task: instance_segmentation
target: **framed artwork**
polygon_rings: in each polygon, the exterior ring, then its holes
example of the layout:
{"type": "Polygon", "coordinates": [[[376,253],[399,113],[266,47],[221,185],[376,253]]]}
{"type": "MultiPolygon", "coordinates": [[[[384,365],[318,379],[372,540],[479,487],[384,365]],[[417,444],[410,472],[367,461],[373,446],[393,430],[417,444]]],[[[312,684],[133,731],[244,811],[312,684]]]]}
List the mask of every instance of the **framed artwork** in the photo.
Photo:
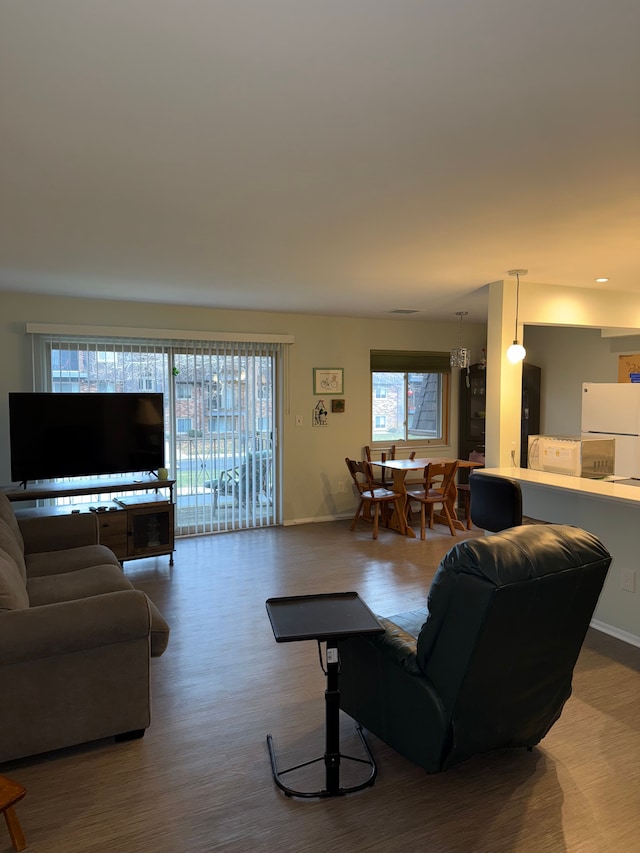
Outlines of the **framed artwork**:
{"type": "Polygon", "coordinates": [[[312,425],[315,427],[323,427],[328,425],[328,412],[325,405],[324,400],[319,400],[313,411],[312,418],[312,425]]]}
{"type": "Polygon", "coordinates": [[[635,381],[635,378],[640,371],[640,354],[635,354],[633,355],[620,355],[618,358],[618,382],[627,383],[635,381]]]}
{"type": "Polygon", "coordinates": [[[345,413],[345,399],[333,399],[331,402],[331,411],[334,413],[345,413]]]}
{"type": "Polygon", "coordinates": [[[342,395],[344,392],[344,370],[341,368],[313,368],[313,393],[316,395],[342,395]]]}

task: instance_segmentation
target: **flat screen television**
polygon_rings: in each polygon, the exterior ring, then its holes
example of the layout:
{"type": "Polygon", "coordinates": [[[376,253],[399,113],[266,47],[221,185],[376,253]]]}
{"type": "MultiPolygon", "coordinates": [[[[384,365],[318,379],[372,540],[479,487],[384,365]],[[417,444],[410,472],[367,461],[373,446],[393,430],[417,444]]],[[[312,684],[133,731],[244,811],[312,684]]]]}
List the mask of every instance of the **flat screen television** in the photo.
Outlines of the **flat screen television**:
{"type": "Polygon", "coordinates": [[[153,471],[164,466],[165,452],[163,395],[158,393],[60,393],[17,392],[9,394],[11,480],[20,482],[67,477],[87,477],[103,474],[120,474],[153,471]]]}

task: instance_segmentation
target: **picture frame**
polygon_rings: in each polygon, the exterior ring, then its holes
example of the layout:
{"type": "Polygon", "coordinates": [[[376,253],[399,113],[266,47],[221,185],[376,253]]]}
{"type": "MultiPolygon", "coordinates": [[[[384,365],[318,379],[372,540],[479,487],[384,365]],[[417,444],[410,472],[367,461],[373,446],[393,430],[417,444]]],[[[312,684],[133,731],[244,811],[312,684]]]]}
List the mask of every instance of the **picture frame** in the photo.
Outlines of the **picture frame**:
{"type": "Polygon", "coordinates": [[[328,412],[324,400],[319,400],[316,405],[312,413],[312,426],[317,427],[326,427],[328,424],[328,412]]]}
{"type": "Polygon", "coordinates": [[[331,409],[332,413],[345,413],[345,399],[333,399],[331,402],[331,409]]]}
{"type": "Polygon", "coordinates": [[[332,396],[341,396],[344,392],[344,370],[341,368],[313,368],[313,391],[314,395],[332,396]]]}
{"type": "Polygon", "coordinates": [[[636,378],[640,370],[640,354],[633,354],[629,355],[622,355],[618,356],[618,383],[627,383],[637,381],[636,378]]]}

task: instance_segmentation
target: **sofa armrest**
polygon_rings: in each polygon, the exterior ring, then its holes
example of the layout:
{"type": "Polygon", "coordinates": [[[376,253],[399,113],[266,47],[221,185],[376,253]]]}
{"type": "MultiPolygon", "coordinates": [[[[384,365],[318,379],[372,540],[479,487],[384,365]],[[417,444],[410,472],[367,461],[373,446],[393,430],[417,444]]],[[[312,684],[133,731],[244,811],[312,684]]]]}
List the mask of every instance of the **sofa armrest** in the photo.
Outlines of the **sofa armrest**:
{"type": "Polygon", "coordinates": [[[98,520],[94,512],[63,515],[18,518],[18,523],[24,539],[25,554],[35,553],[66,549],[99,543],[99,531],[98,520]]]}
{"type": "Polygon", "coordinates": [[[52,657],[125,642],[150,636],[151,626],[151,616],[147,596],[142,591],[132,589],[112,592],[87,598],[13,611],[6,611],[0,615],[0,665],[14,665],[41,658],[52,657]]]}

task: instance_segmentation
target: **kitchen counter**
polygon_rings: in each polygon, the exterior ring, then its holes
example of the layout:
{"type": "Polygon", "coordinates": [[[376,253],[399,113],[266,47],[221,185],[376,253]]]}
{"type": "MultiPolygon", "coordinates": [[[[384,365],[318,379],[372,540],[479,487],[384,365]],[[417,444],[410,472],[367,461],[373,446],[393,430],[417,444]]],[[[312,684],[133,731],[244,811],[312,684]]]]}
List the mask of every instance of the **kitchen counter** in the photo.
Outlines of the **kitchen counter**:
{"type": "Polygon", "coordinates": [[[622,478],[596,480],[514,467],[484,468],[480,474],[504,476],[517,480],[522,488],[524,514],[556,523],[571,524],[590,531],[600,538],[614,558],[592,622],[593,627],[640,647],[640,560],[638,556],[640,531],[640,481],[635,485],[622,478]],[[622,576],[632,571],[635,583],[633,592],[622,589],[622,576]]]}
{"type": "Polygon", "coordinates": [[[505,476],[519,481],[521,485],[525,483],[552,488],[562,489],[564,493],[570,492],[581,495],[618,501],[640,503],[640,480],[634,481],[637,485],[629,484],[628,478],[618,477],[612,477],[604,479],[592,479],[515,467],[483,468],[483,473],[505,476]]]}

